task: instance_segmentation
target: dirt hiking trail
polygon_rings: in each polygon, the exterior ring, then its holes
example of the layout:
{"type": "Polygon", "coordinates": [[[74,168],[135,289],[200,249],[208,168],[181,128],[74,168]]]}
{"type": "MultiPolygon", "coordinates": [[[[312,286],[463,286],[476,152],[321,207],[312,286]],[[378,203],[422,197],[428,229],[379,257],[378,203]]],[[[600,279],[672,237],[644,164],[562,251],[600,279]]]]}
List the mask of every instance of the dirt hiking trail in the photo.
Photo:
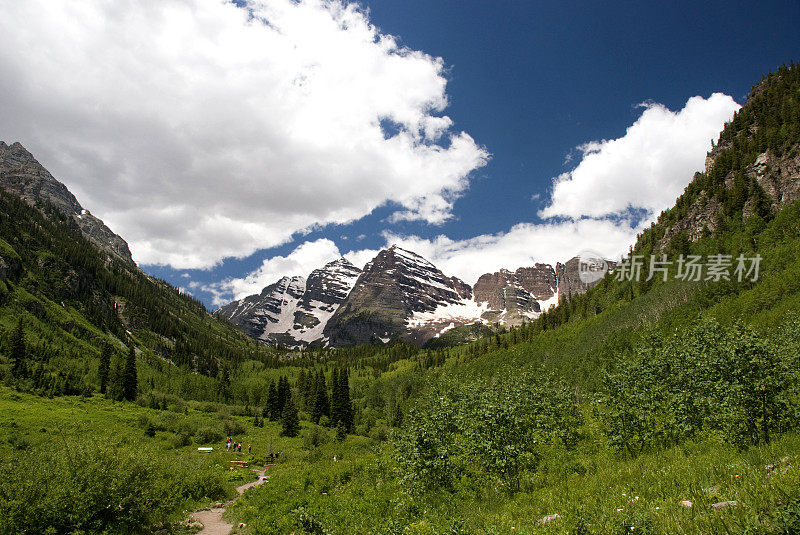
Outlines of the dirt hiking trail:
{"type": "MultiPolygon", "coordinates": [[[[201,522],[204,526],[198,535],[228,535],[232,529],[234,525],[224,521],[222,517],[227,507],[234,503],[236,499],[223,503],[214,507],[193,512],[190,516],[194,521],[201,522]]],[[[258,479],[240,486],[236,489],[239,497],[247,490],[266,482],[265,472],[273,465],[268,465],[263,468],[255,470],[258,475],[258,479]]]]}

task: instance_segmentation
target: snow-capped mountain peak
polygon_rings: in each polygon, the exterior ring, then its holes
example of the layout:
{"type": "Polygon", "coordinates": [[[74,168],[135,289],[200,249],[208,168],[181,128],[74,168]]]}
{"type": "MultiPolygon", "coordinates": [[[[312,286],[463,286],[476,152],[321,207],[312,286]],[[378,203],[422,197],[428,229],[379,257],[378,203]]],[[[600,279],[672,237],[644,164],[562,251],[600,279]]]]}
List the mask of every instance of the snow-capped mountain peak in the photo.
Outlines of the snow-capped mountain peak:
{"type": "Polygon", "coordinates": [[[321,340],[323,328],[340,304],[346,298],[361,271],[342,257],[313,272],[306,278],[301,276],[283,277],[277,282],[264,288],[261,293],[228,304],[218,310],[217,314],[237,325],[249,335],[265,342],[282,344],[293,347],[321,340]]]}

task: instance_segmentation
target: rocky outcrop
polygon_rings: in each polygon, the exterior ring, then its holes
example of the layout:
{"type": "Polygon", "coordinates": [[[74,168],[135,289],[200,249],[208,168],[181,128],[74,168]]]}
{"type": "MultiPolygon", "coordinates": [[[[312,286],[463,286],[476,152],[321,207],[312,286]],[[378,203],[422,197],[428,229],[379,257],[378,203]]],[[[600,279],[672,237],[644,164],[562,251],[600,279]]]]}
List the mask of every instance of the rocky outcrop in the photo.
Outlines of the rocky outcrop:
{"type": "MultiPolygon", "coordinates": [[[[746,167],[745,172],[747,178],[755,180],[765,192],[771,203],[772,212],[776,212],[785,206],[800,199],[800,150],[795,148],[778,155],[769,149],[758,156],[754,162],[746,167]]],[[[666,229],[664,235],[659,242],[657,250],[664,251],[674,235],[679,232],[685,232],[690,241],[695,241],[708,232],[714,232],[723,207],[719,200],[705,191],[701,191],[696,200],[688,209],[685,216],[666,229]]],[[[730,145],[718,144],[708,153],[706,163],[706,173],[710,170],[719,154],[730,145]]],[[[746,220],[752,215],[751,201],[749,199],[742,210],[742,218],[746,220]]],[[[730,172],[725,178],[726,187],[731,187],[734,181],[734,173],[730,172]]],[[[696,174],[693,180],[698,180],[700,174],[696,174]]]]}
{"type": "Polygon", "coordinates": [[[433,335],[434,326],[410,325],[408,321],[415,313],[428,313],[449,305],[458,305],[472,298],[472,288],[459,279],[446,276],[430,262],[415,253],[394,246],[381,252],[366,266],[349,295],[330,320],[324,331],[325,337],[332,346],[384,342],[394,338],[400,338],[420,344],[433,335]]]}
{"type": "MultiPolygon", "coordinates": [[[[585,292],[599,281],[588,283],[583,282],[580,277],[580,259],[575,257],[563,263],[557,263],[555,268],[548,264],[538,263],[531,267],[518,268],[514,273],[507,270],[482,275],[474,286],[475,302],[486,305],[487,309],[482,315],[482,319],[492,323],[497,322],[507,326],[515,326],[537,317],[541,312],[558,303],[560,298],[568,298],[585,292]]],[[[613,269],[613,263],[609,263],[609,267],[613,269]]]]}
{"type": "MultiPolygon", "coordinates": [[[[800,197],[800,150],[796,149],[777,155],[772,151],[768,150],[757,157],[754,163],[747,167],[746,173],[757,181],[771,200],[773,210],[777,211],[782,207],[795,201],[800,197]]],[[[748,207],[745,206],[745,216],[747,216],[748,207]]]]}
{"type": "Polygon", "coordinates": [[[67,217],[73,220],[88,239],[99,248],[109,254],[132,264],[133,262],[128,245],[123,239],[108,228],[102,221],[83,209],[75,197],[66,186],[57,180],[18,142],[8,145],[0,140],[0,186],[5,190],[18,196],[32,205],[48,203],[54,206],[67,217]]]}
{"type": "Polygon", "coordinates": [[[580,270],[579,272],[580,260],[578,257],[574,257],[563,264],[561,263],[556,263],[557,292],[559,299],[563,297],[569,299],[573,296],[585,293],[588,289],[599,281],[592,284],[587,284],[580,279],[580,270]]]}

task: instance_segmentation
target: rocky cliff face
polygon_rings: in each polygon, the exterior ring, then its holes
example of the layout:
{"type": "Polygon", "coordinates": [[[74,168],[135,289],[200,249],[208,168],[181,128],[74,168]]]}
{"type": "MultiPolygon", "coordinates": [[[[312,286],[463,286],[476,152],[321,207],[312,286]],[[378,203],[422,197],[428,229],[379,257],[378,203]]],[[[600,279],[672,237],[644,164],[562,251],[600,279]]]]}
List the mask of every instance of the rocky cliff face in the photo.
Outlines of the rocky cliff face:
{"type": "Polygon", "coordinates": [[[542,302],[549,302],[556,294],[558,284],[555,270],[549,264],[536,264],[532,267],[519,268],[514,273],[507,270],[482,275],[476,283],[474,289],[475,299],[477,303],[486,305],[487,311],[482,314],[482,319],[491,323],[498,322],[508,325],[518,325],[527,319],[536,318],[542,312],[542,302]]]}
{"type": "Polygon", "coordinates": [[[349,293],[361,271],[346,260],[342,258],[312,272],[307,279],[301,276],[284,277],[277,282],[264,288],[261,293],[227,304],[215,313],[241,328],[248,335],[268,343],[278,343],[293,347],[323,340],[323,330],[329,319],[349,293]]]}
{"type": "Polygon", "coordinates": [[[110,230],[105,224],[82,207],[66,186],[57,180],[18,142],[10,145],[0,141],[0,187],[9,192],[17,195],[33,206],[38,203],[47,202],[53,205],[66,216],[74,221],[86,237],[103,251],[132,264],[133,262],[128,245],[122,238],[110,230]]]}
{"type": "MultiPolygon", "coordinates": [[[[778,155],[769,149],[758,156],[753,164],[749,165],[746,171],[747,175],[755,179],[771,199],[773,211],[777,211],[784,206],[794,202],[800,197],[800,150],[795,149],[778,155]]],[[[749,214],[749,207],[746,205],[744,214],[746,218],[749,214]]]]}
{"type": "Polygon", "coordinates": [[[584,283],[580,278],[579,266],[581,262],[577,256],[564,263],[557,263],[554,269],[550,264],[538,263],[531,267],[522,267],[513,272],[506,270],[482,275],[474,287],[475,300],[478,304],[485,305],[487,310],[481,314],[481,320],[491,323],[500,323],[507,326],[515,326],[537,317],[540,313],[557,304],[560,299],[584,293],[594,284],[584,283]]]}
{"type": "Polygon", "coordinates": [[[361,270],[345,259],[342,258],[328,264],[324,268],[315,270],[309,275],[306,285],[306,290],[299,304],[294,317],[295,331],[294,336],[299,342],[309,343],[322,340],[324,328],[339,306],[348,296],[360,274],[361,270]]]}
{"type": "Polygon", "coordinates": [[[559,263],[556,264],[557,291],[558,298],[564,297],[569,300],[572,296],[584,293],[592,286],[600,281],[590,284],[584,283],[580,278],[579,272],[580,258],[574,257],[563,264],[559,263]]]}
{"type": "Polygon", "coordinates": [[[422,341],[434,327],[410,322],[415,313],[431,313],[442,307],[458,305],[471,301],[472,291],[469,285],[454,277],[448,277],[426,259],[412,252],[394,246],[381,252],[367,264],[352,290],[328,323],[323,333],[331,345],[343,345],[386,342],[392,338],[400,338],[414,342],[422,341]]]}
{"type": "Polygon", "coordinates": [[[227,319],[250,336],[266,342],[279,343],[285,343],[286,334],[294,327],[294,316],[297,306],[305,291],[306,281],[304,277],[296,277],[284,277],[275,283],[264,288],[260,294],[249,296],[241,300],[234,301],[218,310],[217,315],[227,319]]]}
{"type": "MultiPolygon", "coordinates": [[[[754,162],[746,167],[744,173],[748,179],[754,179],[763,189],[770,201],[773,213],[800,198],[800,151],[796,150],[785,151],[780,155],[768,150],[758,155],[754,162]]],[[[658,250],[664,250],[676,233],[684,231],[692,242],[701,238],[705,232],[715,232],[717,223],[717,217],[722,210],[722,203],[708,192],[702,191],[685,216],[665,230],[664,237],[659,241],[658,250]]],[[[706,173],[708,173],[721,152],[730,147],[729,143],[716,145],[707,155],[706,164],[706,173]]],[[[751,202],[747,201],[742,212],[742,218],[747,219],[752,213],[751,202]]],[[[726,187],[730,188],[734,181],[734,173],[730,172],[725,178],[726,187]]],[[[699,178],[699,173],[694,176],[695,181],[699,178]]]]}

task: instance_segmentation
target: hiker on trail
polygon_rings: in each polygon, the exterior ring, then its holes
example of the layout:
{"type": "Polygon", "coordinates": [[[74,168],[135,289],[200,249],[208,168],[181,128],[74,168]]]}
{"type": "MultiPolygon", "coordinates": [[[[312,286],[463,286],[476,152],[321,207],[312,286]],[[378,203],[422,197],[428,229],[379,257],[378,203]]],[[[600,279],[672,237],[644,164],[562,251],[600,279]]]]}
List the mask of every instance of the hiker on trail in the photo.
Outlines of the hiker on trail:
{"type": "Polygon", "coordinates": [[[247,453],[250,454],[251,452],[251,444],[249,444],[247,449],[247,453]]]}

